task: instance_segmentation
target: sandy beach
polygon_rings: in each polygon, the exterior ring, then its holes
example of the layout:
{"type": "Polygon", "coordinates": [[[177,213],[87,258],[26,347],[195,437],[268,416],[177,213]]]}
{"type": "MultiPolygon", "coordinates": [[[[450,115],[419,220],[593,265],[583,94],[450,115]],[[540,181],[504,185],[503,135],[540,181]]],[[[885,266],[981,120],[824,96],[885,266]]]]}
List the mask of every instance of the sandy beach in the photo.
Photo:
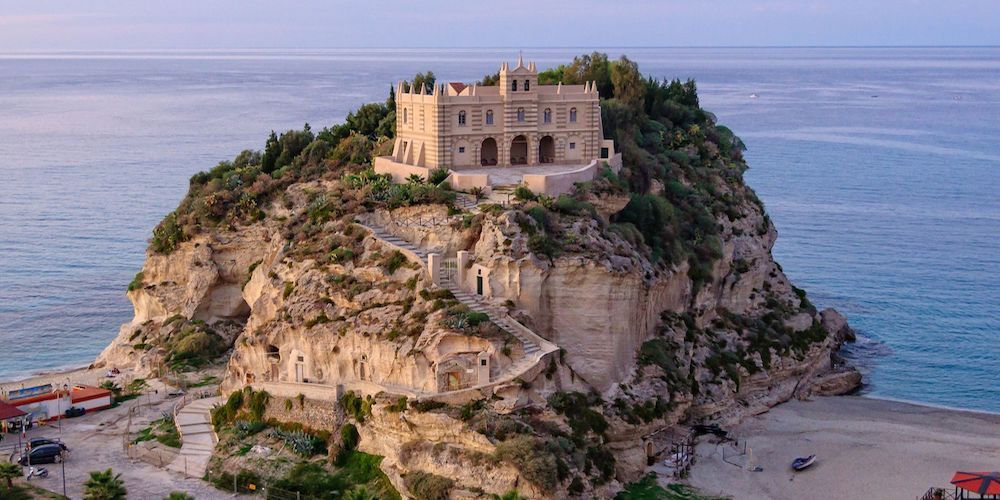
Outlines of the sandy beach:
{"type": "Polygon", "coordinates": [[[0,393],[6,393],[7,391],[47,384],[60,385],[64,384],[73,385],[77,384],[88,385],[98,385],[101,381],[105,379],[106,369],[100,369],[90,370],[83,367],[81,368],[47,372],[36,374],[26,378],[10,381],[0,381],[0,393]]]}
{"type": "Polygon", "coordinates": [[[883,499],[915,499],[932,487],[950,488],[949,481],[956,470],[977,471],[1000,469],[1000,415],[957,411],[861,397],[820,397],[810,401],[794,401],[781,405],[762,415],[746,420],[732,432],[752,449],[754,463],[764,468],[761,472],[752,472],[726,462],[745,463],[745,457],[733,457],[738,452],[730,445],[715,445],[703,436],[697,449],[698,460],[691,473],[690,483],[706,493],[728,495],[736,499],[868,498],[883,499]],[[817,453],[819,459],[814,466],[803,472],[793,472],[789,465],[793,458],[817,453]]]}

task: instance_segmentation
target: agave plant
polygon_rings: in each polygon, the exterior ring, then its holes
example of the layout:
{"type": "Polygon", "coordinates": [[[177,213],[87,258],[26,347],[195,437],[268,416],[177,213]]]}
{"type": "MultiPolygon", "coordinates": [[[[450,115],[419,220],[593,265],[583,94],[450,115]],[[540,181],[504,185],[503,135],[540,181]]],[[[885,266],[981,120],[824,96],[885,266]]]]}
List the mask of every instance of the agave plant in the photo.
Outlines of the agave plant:
{"type": "Polygon", "coordinates": [[[284,441],[297,453],[304,456],[310,456],[315,453],[317,446],[317,438],[306,432],[299,430],[286,431],[281,429],[274,429],[274,435],[284,441]]]}

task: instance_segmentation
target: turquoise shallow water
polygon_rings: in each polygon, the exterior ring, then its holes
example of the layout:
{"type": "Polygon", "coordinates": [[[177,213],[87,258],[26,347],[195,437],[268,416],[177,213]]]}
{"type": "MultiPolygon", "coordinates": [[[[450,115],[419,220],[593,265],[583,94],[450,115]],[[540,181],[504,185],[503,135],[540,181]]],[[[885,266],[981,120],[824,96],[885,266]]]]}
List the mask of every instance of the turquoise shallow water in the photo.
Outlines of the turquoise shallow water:
{"type": "MultiPolygon", "coordinates": [[[[746,179],[758,191],[780,232],[774,254],[795,283],[809,292],[815,304],[840,308],[864,338],[847,353],[866,370],[867,392],[875,396],[1000,412],[1000,102],[1000,49],[871,49],[614,49],[610,54],[628,53],[645,72],[660,77],[697,78],[703,104],[746,141],[751,168],[746,179]]],[[[0,328],[0,379],[90,362],[132,313],[122,291],[141,265],[149,231],[183,196],[189,176],[245,148],[260,148],[270,129],[334,124],[360,103],[383,99],[392,82],[430,68],[443,79],[470,81],[495,70],[501,58],[515,59],[516,49],[434,50],[381,50],[0,54],[0,328]]],[[[563,62],[586,49],[527,49],[524,56],[544,67],[563,62]]]]}

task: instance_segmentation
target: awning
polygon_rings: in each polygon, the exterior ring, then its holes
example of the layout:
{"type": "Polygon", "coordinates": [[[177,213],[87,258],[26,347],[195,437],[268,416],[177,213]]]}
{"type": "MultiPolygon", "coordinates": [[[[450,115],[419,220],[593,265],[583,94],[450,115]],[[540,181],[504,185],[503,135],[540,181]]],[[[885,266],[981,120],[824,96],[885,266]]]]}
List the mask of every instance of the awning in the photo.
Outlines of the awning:
{"type": "Polygon", "coordinates": [[[1000,495],[1000,472],[956,472],[950,483],[959,488],[982,495],[1000,495]]]}
{"type": "Polygon", "coordinates": [[[21,417],[28,414],[15,407],[0,400],[0,421],[3,421],[21,417]]]}

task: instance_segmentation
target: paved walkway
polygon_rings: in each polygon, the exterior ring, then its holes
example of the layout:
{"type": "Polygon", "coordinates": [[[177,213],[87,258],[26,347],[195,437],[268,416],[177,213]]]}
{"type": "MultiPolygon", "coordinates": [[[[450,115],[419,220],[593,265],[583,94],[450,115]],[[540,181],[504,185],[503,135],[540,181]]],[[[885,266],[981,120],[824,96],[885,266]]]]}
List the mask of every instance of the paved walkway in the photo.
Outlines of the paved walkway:
{"type": "Polygon", "coordinates": [[[221,397],[215,397],[196,400],[188,404],[178,411],[174,419],[182,439],[182,446],[176,459],[167,468],[181,473],[186,476],[200,478],[205,475],[209,459],[215,446],[217,439],[211,424],[211,409],[221,401],[221,397]]]}

